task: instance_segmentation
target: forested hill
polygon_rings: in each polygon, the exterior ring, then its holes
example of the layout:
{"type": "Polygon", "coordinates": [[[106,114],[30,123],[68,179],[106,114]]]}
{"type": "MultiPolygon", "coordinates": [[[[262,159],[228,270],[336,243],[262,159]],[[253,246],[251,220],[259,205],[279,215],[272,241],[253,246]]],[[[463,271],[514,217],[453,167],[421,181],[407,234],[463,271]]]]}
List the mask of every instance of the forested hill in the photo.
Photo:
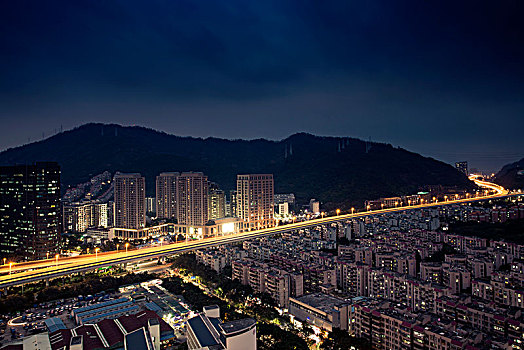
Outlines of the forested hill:
{"type": "Polygon", "coordinates": [[[467,178],[448,164],[386,144],[366,142],[355,138],[321,137],[303,133],[295,134],[281,141],[258,140],[231,140],[212,138],[181,137],[141,127],[127,127],[103,124],[88,124],[63,132],[44,140],[4,151],[0,155],[0,164],[13,164],[37,161],[56,161],[61,165],[63,187],[86,181],[92,176],[104,171],[139,172],[146,177],[146,193],[153,196],[155,176],[164,171],[201,171],[227,191],[236,187],[236,175],[244,173],[274,173],[276,193],[295,193],[299,202],[305,203],[311,198],[319,199],[326,207],[358,205],[365,199],[413,193],[429,185],[439,185],[467,187],[472,185],[467,178]]]}

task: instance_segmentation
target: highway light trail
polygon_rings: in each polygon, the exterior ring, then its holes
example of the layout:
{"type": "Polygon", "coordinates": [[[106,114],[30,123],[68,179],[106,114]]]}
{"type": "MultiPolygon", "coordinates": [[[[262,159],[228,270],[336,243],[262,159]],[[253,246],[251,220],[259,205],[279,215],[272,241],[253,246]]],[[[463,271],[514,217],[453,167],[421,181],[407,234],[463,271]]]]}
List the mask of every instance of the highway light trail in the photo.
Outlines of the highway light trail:
{"type": "Polygon", "coordinates": [[[436,201],[429,203],[346,214],[308,220],[265,229],[203,239],[194,241],[166,244],[160,246],[128,251],[109,252],[64,258],[34,261],[17,264],[11,267],[13,273],[9,275],[9,266],[5,265],[0,268],[0,288],[17,285],[92,270],[97,268],[171,255],[188,251],[206,248],[223,244],[232,243],[302,229],[340,222],[361,217],[406,211],[410,210],[436,207],[453,204],[458,204],[500,198],[508,195],[508,191],[498,185],[478,179],[475,175],[469,178],[480,187],[492,192],[481,196],[443,201],[436,201]]]}

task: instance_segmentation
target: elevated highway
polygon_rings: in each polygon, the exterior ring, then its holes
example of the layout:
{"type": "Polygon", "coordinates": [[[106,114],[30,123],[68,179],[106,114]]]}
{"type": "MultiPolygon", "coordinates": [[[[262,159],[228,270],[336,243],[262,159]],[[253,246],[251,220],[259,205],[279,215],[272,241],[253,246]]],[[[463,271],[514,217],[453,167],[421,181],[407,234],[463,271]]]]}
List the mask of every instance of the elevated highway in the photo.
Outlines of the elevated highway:
{"type": "Polygon", "coordinates": [[[342,222],[352,219],[361,217],[443,206],[447,205],[473,202],[506,197],[509,193],[503,187],[472,177],[470,178],[479,186],[490,192],[484,195],[452,199],[440,202],[436,201],[428,203],[347,214],[314,219],[253,231],[191,241],[187,241],[129,251],[123,250],[64,258],[41,260],[9,265],[8,263],[0,267],[0,288],[4,288],[47,279],[93,270],[98,268],[156,258],[194,250],[243,241],[301,229],[342,222]]]}

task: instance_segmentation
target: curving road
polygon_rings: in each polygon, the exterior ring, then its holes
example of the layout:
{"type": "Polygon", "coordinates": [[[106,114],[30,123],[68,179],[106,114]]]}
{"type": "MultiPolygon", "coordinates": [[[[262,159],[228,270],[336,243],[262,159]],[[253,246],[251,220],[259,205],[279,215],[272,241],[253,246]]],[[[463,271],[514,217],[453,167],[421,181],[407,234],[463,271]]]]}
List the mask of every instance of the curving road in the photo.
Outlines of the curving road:
{"type": "Polygon", "coordinates": [[[475,176],[471,176],[471,180],[481,187],[489,190],[489,194],[458,199],[430,203],[347,214],[309,220],[271,228],[204,239],[194,241],[166,244],[162,246],[144,248],[137,250],[99,253],[97,257],[95,254],[64,258],[41,260],[16,264],[11,267],[7,264],[0,267],[0,288],[8,287],[80,272],[93,270],[97,268],[171,255],[182,252],[205,248],[227,243],[232,243],[315,226],[345,221],[354,218],[416,209],[436,207],[446,205],[471,202],[508,196],[508,191],[498,185],[485,181],[480,180],[475,176]]]}

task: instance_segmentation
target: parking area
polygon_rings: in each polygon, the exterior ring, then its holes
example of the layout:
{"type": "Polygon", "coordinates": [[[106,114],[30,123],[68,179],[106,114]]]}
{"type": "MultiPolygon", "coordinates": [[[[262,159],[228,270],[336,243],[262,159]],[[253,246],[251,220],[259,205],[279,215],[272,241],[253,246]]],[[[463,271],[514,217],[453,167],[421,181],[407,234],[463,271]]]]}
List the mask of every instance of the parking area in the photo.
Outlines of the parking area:
{"type": "MultiPolygon", "coordinates": [[[[113,299],[117,297],[117,293],[99,293],[95,295],[79,296],[74,298],[57,300],[50,302],[34,304],[33,307],[22,312],[18,312],[14,314],[8,314],[0,315],[0,344],[5,345],[27,336],[48,331],[45,321],[54,318],[59,319],[66,328],[74,328],[74,321],[71,317],[71,311],[77,308],[93,304],[101,301],[113,299]]],[[[50,322],[54,324],[59,322],[50,322]]]]}

